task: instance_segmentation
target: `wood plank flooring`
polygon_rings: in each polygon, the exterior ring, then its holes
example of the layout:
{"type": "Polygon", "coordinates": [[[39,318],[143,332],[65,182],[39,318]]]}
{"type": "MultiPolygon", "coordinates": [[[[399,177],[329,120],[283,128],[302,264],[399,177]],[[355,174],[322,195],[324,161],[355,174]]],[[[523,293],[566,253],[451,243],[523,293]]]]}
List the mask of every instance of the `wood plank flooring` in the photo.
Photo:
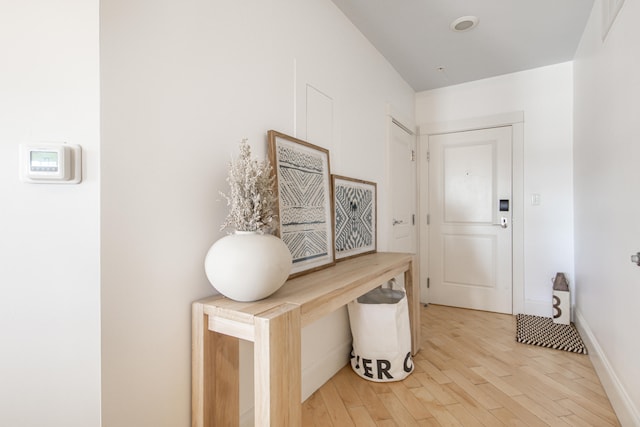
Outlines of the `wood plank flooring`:
{"type": "Polygon", "coordinates": [[[422,348],[414,359],[415,371],[402,382],[376,383],[359,378],[347,365],[303,403],[303,426],[331,427],[364,426],[465,426],[616,426],[620,425],[594,370],[588,356],[517,343],[515,339],[515,316],[433,305],[421,308],[422,348]]]}

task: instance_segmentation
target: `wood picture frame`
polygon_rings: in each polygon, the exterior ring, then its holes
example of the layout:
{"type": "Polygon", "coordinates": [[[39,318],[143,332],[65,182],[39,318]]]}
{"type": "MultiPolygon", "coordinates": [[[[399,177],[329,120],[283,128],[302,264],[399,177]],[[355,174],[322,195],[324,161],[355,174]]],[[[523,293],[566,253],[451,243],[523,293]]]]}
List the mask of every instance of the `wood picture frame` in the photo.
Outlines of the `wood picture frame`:
{"type": "Polygon", "coordinates": [[[268,135],[268,153],[275,179],[278,200],[277,205],[277,234],[285,243],[291,252],[293,259],[293,266],[289,278],[330,266],[335,264],[334,254],[332,201],[329,150],[274,130],[269,130],[268,135]]]}
{"type": "Polygon", "coordinates": [[[377,183],[336,175],[332,175],[332,188],[334,244],[335,260],[339,261],[366,254],[377,252],[377,183]]]}

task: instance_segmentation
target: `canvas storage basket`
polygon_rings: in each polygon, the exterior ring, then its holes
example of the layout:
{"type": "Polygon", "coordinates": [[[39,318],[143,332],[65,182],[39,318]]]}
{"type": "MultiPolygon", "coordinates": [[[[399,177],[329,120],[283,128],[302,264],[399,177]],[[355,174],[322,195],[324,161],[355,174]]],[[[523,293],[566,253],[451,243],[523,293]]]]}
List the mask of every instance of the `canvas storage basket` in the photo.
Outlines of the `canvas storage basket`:
{"type": "Polygon", "coordinates": [[[348,309],[353,341],[353,347],[351,355],[351,366],[358,375],[370,381],[381,382],[399,381],[405,378],[412,372],[414,367],[411,354],[411,340],[408,307],[406,293],[402,287],[398,288],[395,279],[371,291],[348,304],[348,309]]]}

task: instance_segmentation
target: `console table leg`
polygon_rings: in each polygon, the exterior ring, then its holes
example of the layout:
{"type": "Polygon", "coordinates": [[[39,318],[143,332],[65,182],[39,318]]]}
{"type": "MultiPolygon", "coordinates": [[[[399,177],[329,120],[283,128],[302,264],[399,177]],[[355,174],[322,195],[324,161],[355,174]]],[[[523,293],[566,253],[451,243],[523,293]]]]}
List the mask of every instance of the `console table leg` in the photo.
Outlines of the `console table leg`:
{"type": "Polygon", "coordinates": [[[200,307],[194,307],[194,331],[192,349],[192,365],[194,382],[192,386],[192,427],[235,426],[239,425],[239,342],[236,338],[207,330],[208,316],[203,314],[200,307]]]}
{"type": "Polygon", "coordinates": [[[408,270],[404,272],[405,287],[408,303],[411,334],[412,350],[412,354],[416,355],[420,349],[420,295],[419,282],[416,277],[416,260],[415,259],[411,262],[408,270]]]}
{"type": "Polygon", "coordinates": [[[214,332],[209,332],[213,362],[209,365],[212,372],[211,380],[213,387],[211,394],[210,408],[212,409],[211,420],[210,426],[235,426],[239,424],[239,341],[237,338],[214,332]]]}
{"type": "Polygon", "coordinates": [[[285,304],[255,317],[254,363],[255,367],[255,425],[276,427],[285,426],[301,426],[301,420],[301,318],[299,306],[285,304]]]}

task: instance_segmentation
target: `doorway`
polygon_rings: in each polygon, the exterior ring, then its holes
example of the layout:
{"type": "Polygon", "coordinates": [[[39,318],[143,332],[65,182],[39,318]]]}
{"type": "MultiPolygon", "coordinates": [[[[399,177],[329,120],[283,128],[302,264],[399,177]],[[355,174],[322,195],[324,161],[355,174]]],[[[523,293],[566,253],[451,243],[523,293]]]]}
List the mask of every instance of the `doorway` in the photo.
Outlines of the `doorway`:
{"type": "Polygon", "coordinates": [[[389,179],[391,219],[391,229],[389,247],[390,252],[401,252],[416,253],[417,247],[417,240],[415,215],[417,203],[416,156],[416,137],[412,131],[395,119],[391,119],[390,125],[390,136],[388,142],[389,179]]]}
{"type": "Polygon", "coordinates": [[[430,157],[429,184],[430,224],[429,254],[430,252],[430,300],[436,304],[512,314],[511,197],[511,126],[429,136],[430,157]]]}
{"type": "Polygon", "coordinates": [[[523,134],[523,116],[520,112],[464,121],[432,125],[420,128],[419,154],[421,286],[421,293],[427,297],[424,302],[505,313],[521,313],[524,305],[523,274],[522,168],[523,134]]]}

